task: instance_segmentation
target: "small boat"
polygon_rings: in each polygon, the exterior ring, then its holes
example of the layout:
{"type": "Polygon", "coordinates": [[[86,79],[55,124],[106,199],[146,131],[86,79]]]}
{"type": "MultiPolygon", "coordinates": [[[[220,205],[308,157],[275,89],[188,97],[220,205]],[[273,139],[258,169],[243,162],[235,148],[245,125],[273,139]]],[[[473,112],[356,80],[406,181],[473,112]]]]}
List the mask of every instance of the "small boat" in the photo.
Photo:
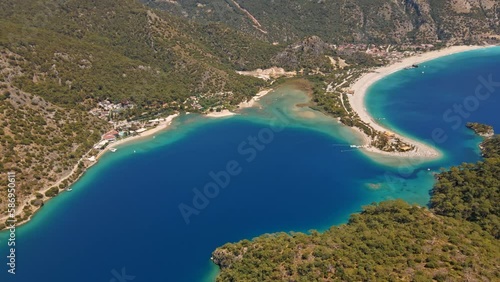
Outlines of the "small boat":
{"type": "Polygon", "coordinates": [[[415,64],[411,64],[413,65],[403,68],[406,70],[412,69],[419,68],[419,65],[415,64]]]}
{"type": "Polygon", "coordinates": [[[118,150],[115,148],[110,148],[111,153],[112,152],[116,152],[118,150]]]}
{"type": "Polygon", "coordinates": [[[72,188],[68,187],[66,190],[66,191],[71,192],[72,190],[72,188]]]}

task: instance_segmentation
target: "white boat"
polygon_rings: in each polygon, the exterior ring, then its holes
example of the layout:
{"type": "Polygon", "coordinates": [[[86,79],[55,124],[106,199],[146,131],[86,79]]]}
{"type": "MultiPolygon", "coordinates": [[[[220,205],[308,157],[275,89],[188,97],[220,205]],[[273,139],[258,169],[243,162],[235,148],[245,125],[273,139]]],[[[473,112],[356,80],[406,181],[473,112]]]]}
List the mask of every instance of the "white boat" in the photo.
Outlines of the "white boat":
{"type": "Polygon", "coordinates": [[[68,191],[69,191],[69,192],[73,190],[69,187],[65,190],[68,191]]]}
{"type": "Polygon", "coordinates": [[[115,148],[110,148],[111,153],[112,152],[116,152],[118,150],[115,148]]]}
{"type": "Polygon", "coordinates": [[[350,148],[362,148],[365,146],[363,145],[350,145],[350,148]]]}

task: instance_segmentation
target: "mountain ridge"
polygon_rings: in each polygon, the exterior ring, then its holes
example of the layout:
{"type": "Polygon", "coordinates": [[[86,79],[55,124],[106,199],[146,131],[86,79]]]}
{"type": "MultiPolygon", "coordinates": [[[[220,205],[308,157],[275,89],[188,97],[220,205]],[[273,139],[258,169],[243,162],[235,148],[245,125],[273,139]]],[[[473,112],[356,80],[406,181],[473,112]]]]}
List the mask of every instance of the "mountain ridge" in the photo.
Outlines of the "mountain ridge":
{"type": "Polygon", "coordinates": [[[480,42],[490,34],[500,34],[499,23],[500,7],[498,1],[488,0],[473,1],[417,0],[392,1],[384,0],[368,1],[364,0],[334,1],[309,1],[305,0],[293,1],[278,0],[272,1],[234,1],[257,20],[262,25],[256,30],[252,21],[242,14],[231,1],[221,0],[180,0],[176,1],[142,0],[142,2],[152,7],[165,10],[194,21],[203,22],[221,22],[229,26],[270,42],[290,43],[310,35],[316,35],[331,43],[391,43],[395,44],[408,43],[434,43],[442,41],[452,44],[467,44],[480,42]],[[262,33],[259,29],[264,29],[267,33],[262,33]]]}

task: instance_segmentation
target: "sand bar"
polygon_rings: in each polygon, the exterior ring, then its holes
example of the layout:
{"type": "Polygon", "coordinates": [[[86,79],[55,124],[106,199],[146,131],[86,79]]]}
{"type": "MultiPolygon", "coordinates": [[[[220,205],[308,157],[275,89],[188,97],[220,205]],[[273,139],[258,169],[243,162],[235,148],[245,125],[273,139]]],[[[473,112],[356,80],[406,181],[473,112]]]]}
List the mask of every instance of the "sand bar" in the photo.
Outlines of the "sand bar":
{"type": "MultiPolygon", "coordinates": [[[[363,122],[368,124],[378,131],[382,132],[387,131],[392,132],[392,131],[378,124],[367,111],[365,107],[365,98],[368,88],[377,81],[391,74],[414,64],[418,64],[441,57],[462,52],[484,48],[487,46],[454,46],[440,50],[429,52],[406,58],[391,65],[378,68],[360,77],[355,83],[351,85],[351,89],[354,91],[354,95],[348,95],[349,101],[352,108],[363,122]]],[[[438,158],[441,154],[438,150],[430,146],[403,136],[396,133],[396,136],[404,142],[414,145],[416,149],[410,152],[398,153],[392,153],[384,152],[373,147],[368,147],[364,150],[396,156],[414,156],[430,158],[438,158]]],[[[369,145],[370,139],[363,133],[364,137],[364,145],[369,145]]]]}

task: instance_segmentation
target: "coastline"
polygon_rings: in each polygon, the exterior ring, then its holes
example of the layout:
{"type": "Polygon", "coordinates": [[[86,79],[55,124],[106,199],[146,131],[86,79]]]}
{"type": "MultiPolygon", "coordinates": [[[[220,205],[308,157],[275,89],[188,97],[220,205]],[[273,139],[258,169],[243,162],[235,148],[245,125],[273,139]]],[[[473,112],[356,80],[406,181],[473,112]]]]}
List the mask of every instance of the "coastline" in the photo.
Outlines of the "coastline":
{"type": "MultiPolygon", "coordinates": [[[[260,91],[247,101],[242,102],[237,105],[237,111],[241,110],[241,109],[253,107],[262,97],[270,93],[274,89],[270,88],[269,89],[265,89],[260,91]]],[[[225,109],[219,112],[214,112],[206,113],[205,116],[211,118],[217,118],[228,117],[233,116],[238,114],[239,113],[235,112],[225,109]]]]}
{"type": "MultiPolygon", "coordinates": [[[[67,186],[70,187],[80,179],[80,178],[89,168],[98,163],[99,158],[109,151],[110,148],[126,144],[127,143],[147,137],[151,136],[167,128],[172,123],[173,119],[180,115],[177,113],[167,117],[164,121],[160,122],[157,126],[141,133],[135,136],[133,136],[114,142],[99,152],[95,157],[95,161],[93,161],[87,166],[83,170],[72,183],[67,186]]],[[[65,176],[56,181],[55,183],[36,192],[44,194],[50,189],[59,186],[64,181],[73,176],[78,170],[80,164],[84,161],[90,162],[89,161],[90,154],[93,149],[91,149],[81,157],[70,172],[65,176]]],[[[32,214],[27,219],[15,223],[15,226],[18,227],[30,221],[32,218],[43,206],[37,206],[32,212],[32,214]]],[[[26,199],[22,204],[17,207],[16,215],[23,211],[25,206],[33,200],[37,199],[35,195],[26,199]]],[[[44,204],[58,195],[44,199],[44,204]]],[[[0,222],[3,222],[10,217],[6,216],[7,217],[0,218],[0,222]]],[[[5,230],[8,226],[5,226],[1,231],[5,230]]]]}
{"type": "Polygon", "coordinates": [[[95,158],[96,158],[96,163],[98,159],[112,148],[143,138],[154,135],[155,134],[168,128],[174,119],[179,116],[179,113],[176,113],[165,118],[165,121],[160,122],[156,127],[150,129],[140,133],[140,134],[133,136],[111,143],[105,148],[98,153],[95,158]]]}
{"type": "MultiPolygon", "coordinates": [[[[353,111],[357,113],[360,119],[378,131],[392,131],[377,123],[368,112],[364,106],[364,99],[369,87],[379,80],[412,64],[416,64],[457,53],[485,48],[489,46],[456,46],[446,48],[441,50],[429,52],[406,58],[396,63],[373,70],[366,73],[353,83],[350,87],[354,91],[355,95],[347,95],[350,104],[353,111]]],[[[415,146],[414,150],[407,152],[386,152],[370,146],[370,137],[357,128],[353,128],[354,133],[362,138],[362,151],[379,155],[398,157],[419,158],[429,160],[441,157],[442,153],[435,148],[423,143],[409,138],[396,133],[395,136],[405,142],[415,146]]],[[[95,156],[95,160],[85,167],[75,180],[69,186],[73,185],[85,172],[89,168],[96,164],[101,157],[112,147],[116,147],[143,138],[151,136],[167,128],[179,114],[178,113],[169,116],[157,126],[139,134],[112,143],[95,156]]],[[[81,157],[69,174],[63,177],[53,184],[38,192],[43,194],[50,189],[59,185],[64,181],[78,172],[79,165],[84,161],[88,161],[89,155],[92,150],[89,150],[85,155],[81,157]]],[[[260,91],[254,96],[247,101],[243,102],[238,105],[238,110],[246,108],[254,107],[259,100],[264,96],[272,92],[273,88],[269,88],[260,91]]],[[[205,114],[206,117],[212,118],[216,118],[232,116],[238,114],[227,110],[205,114]]],[[[40,207],[36,207],[31,215],[25,220],[16,223],[16,227],[26,223],[40,210],[40,207]]],[[[36,198],[33,194],[33,197],[26,199],[22,204],[18,206],[18,211],[22,211],[26,205],[36,198]]],[[[45,204],[52,198],[44,199],[45,204]]],[[[9,216],[0,219],[1,221],[5,221],[9,216]]]]}
{"type": "Polygon", "coordinates": [[[258,92],[257,94],[247,101],[240,103],[238,106],[239,109],[247,108],[252,107],[264,96],[268,94],[274,90],[271,88],[268,89],[265,89],[258,92]]]}
{"type": "MultiPolygon", "coordinates": [[[[134,137],[130,137],[126,139],[120,141],[125,141],[121,143],[117,142],[116,142],[110,145],[115,145],[120,146],[124,143],[135,140],[136,140],[143,137],[151,136],[155,133],[162,130],[166,129],[167,125],[161,126],[163,125],[159,125],[159,126],[150,129],[139,136],[134,137]],[[162,127],[164,128],[159,128],[162,127]]],[[[144,140],[140,142],[149,142],[153,140],[153,139],[148,138],[144,138],[144,140]]],[[[210,270],[214,270],[214,272],[219,269],[215,269],[215,271],[212,267],[210,270]]],[[[210,271],[210,275],[214,275],[214,273],[210,271]]],[[[375,182],[374,183],[373,185],[377,185],[379,183],[375,182]]],[[[47,212],[43,212],[45,213],[40,214],[40,217],[41,216],[47,212]]],[[[233,113],[229,115],[233,115],[236,113],[233,113]]],[[[259,104],[257,104],[258,108],[259,104]]],[[[209,277],[213,277],[215,276],[211,276],[209,277]]],[[[209,280],[207,281],[211,281],[213,280],[209,280]]],[[[34,220],[38,221],[37,219],[34,220]]],[[[115,146],[110,146],[113,147],[115,146]]],[[[386,152],[381,152],[384,153],[386,152]]],[[[74,189],[77,190],[79,189],[74,189]]],[[[73,195],[76,196],[78,195],[73,195]]],[[[52,203],[55,204],[57,203],[52,203]]],[[[27,225],[30,226],[32,225],[27,225]]]]}
{"type": "MultiPolygon", "coordinates": [[[[91,149],[81,157],[70,172],[65,176],[59,179],[53,184],[44,188],[36,192],[45,195],[45,193],[51,188],[59,186],[62,182],[68,179],[78,172],[79,166],[82,162],[90,162],[76,178],[76,179],[67,186],[70,187],[82,177],[88,169],[98,163],[98,160],[112,148],[116,147],[154,135],[168,128],[174,119],[181,114],[177,113],[167,117],[164,121],[160,122],[156,127],[147,130],[137,135],[128,137],[109,144],[108,146],[103,149],[95,156],[95,160],[91,161],[88,159],[92,157],[90,154],[93,149],[91,149]]],[[[238,110],[245,108],[253,107],[259,99],[271,92],[274,89],[264,89],[259,92],[253,97],[247,101],[241,102],[238,106],[238,110]]],[[[219,118],[232,116],[237,114],[226,109],[220,112],[215,112],[206,114],[203,116],[210,118],[219,118]]],[[[25,207],[33,200],[37,199],[35,195],[31,197],[27,198],[21,204],[17,206],[16,215],[21,214],[25,207]]],[[[37,206],[32,210],[32,214],[27,219],[14,223],[16,227],[18,227],[30,221],[43,206],[37,206]]],[[[49,197],[43,199],[44,204],[57,196],[49,197]]],[[[9,218],[10,218],[8,214],[7,216],[0,218],[0,222],[3,222],[9,218]]],[[[0,230],[0,232],[7,229],[10,226],[6,226],[0,230]]]]}
{"type": "Polygon", "coordinates": [[[212,112],[205,114],[206,117],[213,118],[218,118],[232,116],[237,114],[226,109],[219,112],[212,112]]]}
{"type": "MultiPolygon", "coordinates": [[[[392,132],[392,130],[384,127],[377,123],[369,113],[365,107],[365,97],[368,91],[369,87],[381,79],[391,74],[404,69],[406,67],[457,53],[485,48],[489,46],[454,46],[443,49],[429,52],[402,59],[402,60],[395,63],[372,70],[362,76],[349,87],[354,91],[354,95],[347,95],[352,109],[359,117],[363,122],[369,125],[374,129],[381,132],[392,132]]],[[[439,158],[443,155],[437,149],[431,146],[404,136],[395,132],[395,136],[404,142],[415,146],[414,150],[406,152],[386,152],[368,145],[372,139],[360,130],[356,128],[355,131],[361,135],[363,140],[363,151],[391,156],[404,157],[416,157],[428,159],[434,159],[439,158]]]]}

